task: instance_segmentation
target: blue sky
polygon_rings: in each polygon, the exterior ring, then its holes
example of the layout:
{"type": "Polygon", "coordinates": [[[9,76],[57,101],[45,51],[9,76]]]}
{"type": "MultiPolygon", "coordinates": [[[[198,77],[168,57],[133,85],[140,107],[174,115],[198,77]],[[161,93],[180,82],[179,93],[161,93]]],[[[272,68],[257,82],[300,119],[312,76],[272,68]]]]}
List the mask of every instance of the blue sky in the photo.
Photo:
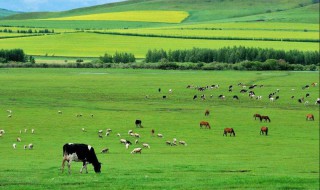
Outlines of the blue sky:
{"type": "Polygon", "coordinates": [[[77,8],[90,6],[102,4],[114,2],[119,2],[124,0],[0,0],[0,8],[16,11],[28,12],[49,11],[62,11],[77,8]]]}

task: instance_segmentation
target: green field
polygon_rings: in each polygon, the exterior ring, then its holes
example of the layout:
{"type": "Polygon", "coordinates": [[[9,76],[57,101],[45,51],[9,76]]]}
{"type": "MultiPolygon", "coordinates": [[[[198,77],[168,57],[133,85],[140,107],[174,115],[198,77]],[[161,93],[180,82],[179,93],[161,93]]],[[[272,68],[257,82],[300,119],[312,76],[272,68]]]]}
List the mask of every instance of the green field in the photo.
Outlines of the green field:
{"type": "Polygon", "coordinates": [[[1,19],[1,26],[6,27],[11,26],[14,30],[32,28],[48,28],[62,35],[34,37],[27,38],[1,39],[0,49],[22,48],[27,54],[42,56],[46,55],[68,57],[98,57],[107,53],[124,52],[133,53],[136,58],[143,59],[149,49],[162,49],[169,50],[199,48],[205,48],[216,49],[228,46],[237,46],[271,48],[284,50],[319,51],[319,2],[307,0],[279,1],[257,1],[242,0],[238,1],[228,0],[200,0],[196,3],[191,0],[180,1],[176,0],[132,0],[111,4],[101,5],[60,12],[45,12],[17,14],[1,19]],[[85,33],[96,31],[106,34],[85,33]],[[75,31],[78,33],[68,33],[75,31]]]}
{"type": "Polygon", "coordinates": [[[0,129],[6,130],[0,139],[2,167],[0,171],[2,189],[93,189],[232,189],[319,189],[319,106],[313,103],[319,96],[319,86],[303,90],[303,86],[315,82],[319,83],[319,72],[245,72],[225,71],[221,72],[185,71],[95,69],[0,69],[1,94],[0,99],[0,129]],[[88,143],[95,148],[99,161],[103,163],[101,174],[95,174],[91,165],[88,168],[90,174],[79,174],[81,163],[72,163],[72,174],[61,173],[62,145],[69,142],[88,143]],[[239,81],[249,86],[250,84],[265,85],[254,89],[257,95],[263,95],[262,100],[250,99],[247,94],[240,94],[239,81]],[[135,139],[126,133],[131,129],[140,134],[139,144],[131,146],[128,150],[118,142],[120,138],[127,138],[133,143],[135,139]],[[199,92],[194,89],[187,89],[187,85],[205,86],[219,83],[220,88],[199,92]],[[141,147],[143,142],[150,143],[151,149],[143,149],[142,154],[134,155],[129,152],[135,147],[141,147]],[[271,116],[271,123],[266,123],[253,119],[255,113],[271,116]],[[186,141],[188,145],[169,146],[164,143],[175,138],[186,141]],[[224,127],[233,127],[237,137],[222,137],[224,127]],[[98,138],[98,130],[113,129],[109,137],[98,138]],[[267,97],[269,93],[277,91],[280,98],[274,102],[270,102],[267,97]],[[200,120],[209,121],[213,129],[199,129],[200,120]],[[259,135],[260,126],[269,126],[269,136],[259,135]],[[296,101],[307,93],[311,96],[304,99],[310,103],[305,105],[296,101]],[[207,100],[191,100],[195,94],[199,95],[206,94],[207,100]],[[315,121],[306,121],[304,116],[309,113],[315,114],[315,121]],[[164,135],[162,139],[151,136],[151,129],[164,135]],[[135,119],[141,119],[144,128],[136,128],[134,124],[135,119]],[[22,145],[34,143],[34,150],[24,150],[22,145]],[[107,154],[98,153],[106,146],[111,152],[107,154]],[[232,95],[239,95],[240,101],[232,100],[232,95]],[[212,111],[208,117],[203,116],[206,109],[212,111]],[[226,96],[225,100],[218,100],[220,93],[226,96]],[[8,118],[6,110],[12,110],[12,117],[8,118]],[[233,85],[233,92],[228,92],[228,85],[233,85]],[[82,113],[83,117],[77,119],[76,114],[82,113]],[[12,148],[13,143],[17,143],[17,149],[12,148]],[[16,142],[17,137],[21,138],[22,142],[16,142]],[[82,132],[80,128],[85,128],[88,132],[82,132]],[[31,129],[35,129],[35,134],[31,134],[31,129]],[[168,99],[161,99],[164,94],[168,99]],[[64,114],[57,114],[60,109],[64,114]],[[117,133],[121,133],[121,137],[117,137],[117,133]],[[159,94],[158,88],[163,89],[159,94]]]}

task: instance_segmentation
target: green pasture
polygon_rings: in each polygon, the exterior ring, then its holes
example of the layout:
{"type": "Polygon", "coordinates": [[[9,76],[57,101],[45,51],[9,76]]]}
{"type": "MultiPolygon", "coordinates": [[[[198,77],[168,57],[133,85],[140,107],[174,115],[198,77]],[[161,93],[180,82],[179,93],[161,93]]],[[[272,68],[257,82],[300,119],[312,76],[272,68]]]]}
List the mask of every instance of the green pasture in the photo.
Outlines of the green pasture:
{"type": "Polygon", "coordinates": [[[288,50],[298,49],[304,51],[318,51],[319,43],[293,42],[270,41],[236,40],[206,40],[184,39],[165,38],[153,37],[155,38],[147,37],[130,36],[87,33],[63,33],[63,34],[39,36],[36,37],[20,38],[2,39],[0,45],[0,49],[9,49],[20,48],[24,50],[27,54],[32,55],[64,56],[81,57],[98,57],[106,53],[113,54],[117,51],[120,52],[126,52],[133,53],[136,58],[143,58],[149,49],[162,49],[166,50],[183,49],[192,49],[193,47],[214,49],[229,46],[242,46],[251,47],[270,48],[288,50]]]}
{"type": "Polygon", "coordinates": [[[319,96],[319,86],[303,90],[303,86],[315,82],[319,83],[319,72],[246,72],[226,71],[220,72],[198,71],[181,71],[102,69],[0,69],[0,128],[6,131],[0,138],[0,155],[2,163],[0,172],[2,189],[100,189],[258,189],[319,189],[319,106],[313,103],[319,96]],[[61,173],[62,153],[62,145],[69,142],[87,143],[94,147],[99,161],[103,163],[101,174],[95,174],[91,165],[88,166],[89,174],[78,174],[82,163],[72,163],[72,174],[61,173]],[[254,88],[255,94],[264,96],[261,100],[250,99],[247,94],[240,94],[240,82],[249,85],[256,84],[265,86],[254,88]],[[124,137],[134,143],[135,139],[126,133],[131,129],[140,134],[139,143],[127,149],[118,141],[124,137]],[[199,92],[194,89],[188,89],[186,85],[203,86],[219,84],[220,88],[199,92]],[[142,154],[134,155],[130,153],[133,148],[141,146],[143,142],[150,143],[151,149],[142,149],[142,154]],[[224,127],[233,127],[237,137],[222,137],[224,127]],[[171,147],[164,142],[174,139],[187,141],[187,146],[180,145],[171,147]],[[261,122],[252,117],[256,113],[270,116],[271,123],[261,122]],[[113,129],[109,137],[98,138],[98,130],[113,129]],[[277,91],[280,98],[274,102],[270,102],[267,97],[269,93],[277,91]],[[198,123],[202,120],[210,122],[212,129],[200,129],[198,123]],[[259,135],[260,126],[269,126],[269,136],[259,135]],[[311,96],[304,99],[310,103],[305,105],[296,101],[307,93],[311,96]],[[151,136],[151,128],[164,135],[163,139],[151,136]],[[315,121],[306,121],[304,116],[309,113],[315,114],[315,121]],[[136,128],[133,122],[141,118],[144,128],[136,128]],[[206,100],[191,100],[196,95],[206,94],[206,100]],[[34,150],[24,150],[22,145],[34,143],[34,150]],[[106,147],[110,149],[109,153],[101,155],[100,150],[106,147]],[[232,95],[239,95],[240,101],[232,100],[232,95]],[[206,109],[212,111],[208,117],[203,116],[206,109]],[[226,100],[217,99],[220,94],[226,95],[226,100]],[[12,117],[8,118],[6,110],[12,110],[12,117]],[[228,85],[233,85],[233,92],[228,92],[228,85]],[[17,149],[12,148],[13,143],[17,143],[17,149]],[[22,142],[16,142],[17,137],[21,138],[22,142]],[[31,129],[35,129],[35,134],[31,134],[31,129]],[[81,128],[85,128],[87,132],[82,132],[81,128]],[[58,109],[64,113],[58,114],[58,109]],[[81,113],[82,117],[75,116],[81,113]],[[121,137],[116,137],[119,132],[121,137]]]}

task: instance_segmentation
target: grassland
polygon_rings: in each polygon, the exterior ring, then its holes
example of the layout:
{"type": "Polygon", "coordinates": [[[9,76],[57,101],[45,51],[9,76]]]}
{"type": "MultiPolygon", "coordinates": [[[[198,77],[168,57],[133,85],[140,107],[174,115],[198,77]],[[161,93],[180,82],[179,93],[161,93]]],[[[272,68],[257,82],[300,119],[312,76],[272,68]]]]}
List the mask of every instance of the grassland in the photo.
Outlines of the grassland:
{"type": "Polygon", "coordinates": [[[123,12],[105,13],[94,14],[78,16],[66,17],[53,18],[45,19],[46,20],[96,20],[127,21],[148,22],[154,22],[175,23],[179,23],[181,22],[188,17],[189,13],[182,11],[156,11],[152,10],[154,11],[127,11],[123,12]]]}
{"type": "Polygon", "coordinates": [[[318,87],[301,90],[302,86],[319,81],[319,72],[212,72],[141,70],[56,69],[0,69],[1,94],[0,99],[0,125],[6,132],[0,139],[0,156],[3,162],[1,172],[1,188],[6,189],[86,189],[90,188],[103,189],[279,189],[319,189],[319,107],[313,104],[314,100],[319,97],[318,87]],[[98,158],[103,164],[101,175],[94,174],[92,166],[88,166],[89,174],[78,174],[82,163],[72,163],[72,174],[61,174],[60,169],[62,158],[62,145],[68,142],[81,142],[91,144],[96,150],[98,158]],[[151,149],[144,149],[141,155],[133,155],[129,152],[142,144],[134,145],[127,150],[119,142],[118,132],[124,138],[134,141],[127,133],[130,128],[141,135],[139,142],[150,143],[151,149]],[[254,89],[255,93],[264,97],[261,101],[253,100],[239,93],[241,87],[236,85],[240,82],[247,84],[263,84],[265,87],[254,89]],[[220,84],[220,88],[201,92],[185,87],[189,85],[202,85],[220,84]],[[255,113],[270,115],[271,123],[260,123],[251,116],[255,113]],[[165,141],[174,139],[186,141],[188,145],[173,147],[165,145],[165,141]],[[237,137],[223,137],[222,132],[224,127],[234,127],[237,137]],[[97,133],[98,129],[112,128],[111,136],[99,139],[97,133]],[[272,103],[267,99],[267,95],[279,88],[280,99],[272,103]],[[210,121],[212,130],[199,129],[198,123],[202,120],[210,121]],[[304,96],[307,92],[312,95],[305,99],[311,102],[307,106],[298,103],[297,98],[304,96]],[[259,136],[259,129],[263,124],[270,128],[268,136],[259,136]],[[136,129],[134,125],[134,119],[142,119],[144,128],[136,129]],[[199,99],[191,100],[194,94],[205,94],[208,98],[204,101],[199,99]],[[150,133],[151,129],[164,135],[163,139],[152,137],[150,133]],[[314,113],[316,121],[305,121],[306,113],[314,113]],[[34,150],[23,150],[23,144],[34,143],[34,150]],[[100,150],[106,146],[110,149],[110,154],[99,154],[100,150]],[[204,109],[211,109],[210,117],[204,116],[204,109]],[[13,110],[11,119],[7,117],[6,109],[13,110]],[[229,93],[227,87],[234,84],[234,92],[229,93]],[[226,100],[220,100],[216,97],[221,94],[226,95],[226,100]],[[240,101],[231,100],[235,93],[240,97],[240,101]],[[19,143],[15,142],[18,135],[23,140],[19,143]],[[12,143],[17,143],[17,150],[12,148],[12,143]],[[79,113],[83,113],[82,119],[75,116],[79,113]],[[62,110],[64,114],[58,115],[57,110],[62,110]],[[35,128],[35,134],[30,133],[31,128],[35,128]],[[173,89],[173,93],[169,94],[167,89],[173,89]],[[86,129],[85,133],[81,131],[82,126],[86,129]],[[18,131],[28,129],[27,133],[18,131]],[[162,95],[166,95],[167,99],[163,100],[162,95]],[[95,114],[92,119],[89,114],[95,114]],[[159,86],[163,91],[158,92],[159,86]],[[290,99],[293,94],[296,98],[290,99]]]}

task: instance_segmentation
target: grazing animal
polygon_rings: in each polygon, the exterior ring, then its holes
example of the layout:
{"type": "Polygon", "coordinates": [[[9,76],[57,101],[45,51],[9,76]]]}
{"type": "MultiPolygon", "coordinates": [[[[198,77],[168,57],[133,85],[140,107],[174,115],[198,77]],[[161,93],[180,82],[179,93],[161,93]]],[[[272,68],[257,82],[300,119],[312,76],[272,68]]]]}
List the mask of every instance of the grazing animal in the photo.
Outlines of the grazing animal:
{"type": "Polygon", "coordinates": [[[124,144],[128,141],[124,139],[120,139],[120,143],[123,144],[124,144]]]}
{"type": "Polygon", "coordinates": [[[211,111],[207,110],[205,112],[205,116],[209,116],[210,112],[211,111]]]}
{"type": "Polygon", "coordinates": [[[308,120],[313,121],[314,121],[314,115],[312,114],[307,114],[306,116],[306,120],[310,121],[308,120]]]}
{"type": "Polygon", "coordinates": [[[13,147],[15,150],[16,148],[16,144],[14,142],[13,147]]]}
{"type": "Polygon", "coordinates": [[[304,85],[306,86],[302,87],[302,89],[307,89],[311,86],[308,85],[304,85]]]}
{"type": "Polygon", "coordinates": [[[179,144],[186,146],[187,146],[187,143],[184,141],[179,141],[179,144]]]}
{"type": "Polygon", "coordinates": [[[264,133],[267,137],[268,133],[268,127],[263,127],[265,126],[261,127],[260,134],[260,135],[264,135],[264,133]]]}
{"type": "Polygon", "coordinates": [[[164,136],[161,134],[157,134],[158,137],[161,138],[164,136]]]}
{"type": "Polygon", "coordinates": [[[266,123],[267,121],[271,122],[270,118],[267,116],[260,116],[260,121],[261,123],[263,119],[266,123]]]}
{"type": "Polygon", "coordinates": [[[310,93],[307,93],[305,96],[306,98],[310,96],[310,93]]]}
{"type": "Polygon", "coordinates": [[[100,133],[98,136],[99,138],[103,138],[103,137],[100,133]]]}
{"type": "Polygon", "coordinates": [[[130,145],[131,144],[127,143],[125,145],[126,149],[128,149],[130,145]]]}
{"type": "Polygon", "coordinates": [[[153,136],[155,132],[155,130],[153,128],[151,131],[151,135],[153,136]]]}
{"type": "Polygon", "coordinates": [[[2,128],[0,131],[0,134],[4,134],[5,132],[2,128]]]}
{"type": "Polygon", "coordinates": [[[135,143],[136,145],[139,141],[137,138],[135,141],[135,143]]]}
{"type": "Polygon", "coordinates": [[[160,89],[159,87],[158,92],[161,92],[161,88],[160,89]]]}
{"type": "Polygon", "coordinates": [[[101,153],[108,153],[109,151],[109,149],[107,148],[103,148],[105,149],[102,149],[101,153]]]}
{"type": "Polygon", "coordinates": [[[223,137],[224,135],[227,136],[227,133],[230,133],[230,137],[233,133],[233,136],[235,136],[235,133],[233,128],[225,128],[224,130],[223,137]]]}
{"type": "Polygon", "coordinates": [[[68,143],[63,146],[63,153],[62,170],[63,173],[65,164],[66,160],[68,163],[68,170],[70,175],[71,171],[71,163],[72,161],[79,162],[83,162],[83,165],[80,171],[81,174],[84,168],[88,174],[87,168],[87,164],[92,164],[96,173],[100,173],[101,171],[101,163],[99,162],[97,158],[93,147],[89,145],[85,144],[68,143]]]}
{"type": "Polygon", "coordinates": [[[137,148],[133,149],[133,151],[131,153],[131,154],[136,153],[134,154],[139,153],[141,154],[142,148],[137,148]]]}
{"type": "Polygon", "coordinates": [[[85,132],[86,132],[85,128],[82,128],[82,131],[85,132]]]}
{"type": "Polygon", "coordinates": [[[248,91],[246,89],[242,89],[241,91],[240,89],[240,93],[246,93],[248,91]]]}
{"type": "Polygon", "coordinates": [[[236,95],[234,95],[233,98],[235,100],[239,100],[239,97],[236,95]]]}
{"type": "Polygon", "coordinates": [[[34,144],[29,144],[28,147],[28,149],[32,150],[34,146],[32,145],[34,144]]]}
{"type": "Polygon", "coordinates": [[[146,143],[141,144],[144,146],[142,147],[149,148],[150,148],[150,145],[146,143]]]}
{"type": "Polygon", "coordinates": [[[21,142],[21,138],[19,136],[17,139],[17,142],[21,142]]]}
{"type": "Polygon", "coordinates": [[[166,144],[172,146],[172,143],[170,141],[166,141],[166,144]]]}
{"type": "Polygon", "coordinates": [[[262,116],[259,114],[254,114],[253,116],[255,119],[256,121],[256,118],[260,118],[262,116]]]}
{"type": "Polygon", "coordinates": [[[59,109],[58,114],[62,114],[62,110],[61,112],[59,109]]]}
{"type": "Polygon", "coordinates": [[[204,125],[205,127],[206,128],[211,129],[209,122],[205,121],[201,121],[200,123],[200,127],[201,129],[204,125]]]}
{"type": "Polygon", "coordinates": [[[122,135],[119,133],[117,133],[117,136],[120,137],[122,135]]]}
{"type": "Polygon", "coordinates": [[[27,148],[27,145],[24,145],[24,150],[28,149],[27,148]]]}
{"type": "Polygon", "coordinates": [[[225,99],[225,96],[223,95],[219,95],[218,98],[223,99],[225,99]]]}
{"type": "Polygon", "coordinates": [[[197,95],[194,95],[193,98],[194,101],[197,97],[197,95]]]}
{"type": "Polygon", "coordinates": [[[318,83],[315,83],[315,82],[310,85],[314,87],[317,86],[318,83]]]}
{"type": "Polygon", "coordinates": [[[317,98],[316,103],[315,101],[315,105],[318,104],[320,105],[320,98],[317,98]]]}
{"type": "Polygon", "coordinates": [[[166,96],[162,96],[163,99],[166,99],[168,97],[166,96]]]}
{"type": "Polygon", "coordinates": [[[33,129],[32,129],[31,132],[33,135],[35,130],[33,129]]]}
{"type": "Polygon", "coordinates": [[[143,128],[142,123],[142,121],[140,120],[136,120],[135,123],[136,127],[138,127],[143,128]]]}

